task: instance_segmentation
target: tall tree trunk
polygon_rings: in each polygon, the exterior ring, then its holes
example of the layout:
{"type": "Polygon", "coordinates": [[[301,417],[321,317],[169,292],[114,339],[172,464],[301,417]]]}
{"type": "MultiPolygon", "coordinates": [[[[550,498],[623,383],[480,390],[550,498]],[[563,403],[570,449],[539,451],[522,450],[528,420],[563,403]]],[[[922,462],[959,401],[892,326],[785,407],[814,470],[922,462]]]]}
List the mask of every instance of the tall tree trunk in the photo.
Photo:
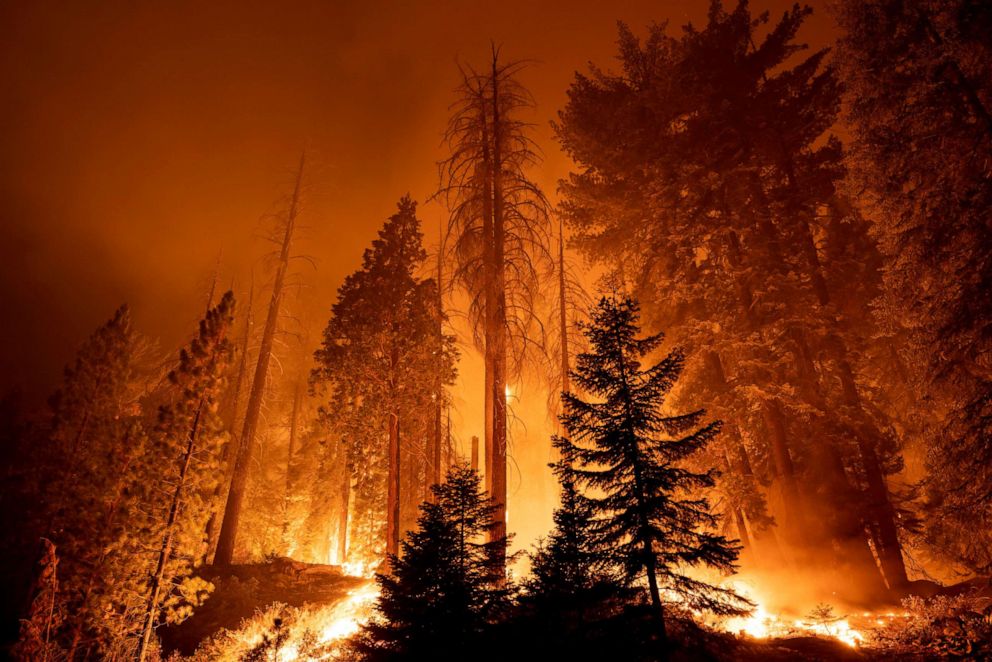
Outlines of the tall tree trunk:
{"type": "MultiPolygon", "coordinates": [[[[875,433],[862,403],[850,362],[848,350],[844,340],[836,328],[827,345],[837,358],[838,370],[845,404],[857,412],[863,423],[861,429],[853,431],[868,488],[868,494],[873,518],[877,524],[882,547],[877,552],[885,579],[891,590],[901,590],[908,582],[895,520],[896,514],[891,502],[887,485],[873,441],[875,433]]],[[[800,217],[803,251],[821,308],[830,306],[831,298],[810,226],[805,217],[800,217]]],[[[832,317],[835,327],[837,326],[836,317],[832,317]]]]}
{"type": "Polygon", "coordinates": [[[399,419],[397,413],[391,413],[389,417],[389,435],[387,493],[387,541],[386,550],[388,555],[398,555],[399,551],[400,505],[400,438],[399,419]]]}
{"type": "Polygon", "coordinates": [[[558,269],[559,275],[559,310],[560,356],[561,384],[561,393],[570,394],[570,360],[568,334],[568,326],[567,303],[563,225],[561,219],[559,219],[558,269]]]}
{"type": "MultiPolygon", "coordinates": [[[[490,541],[497,541],[506,538],[507,492],[507,443],[506,378],[507,354],[506,339],[505,249],[504,208],[502,177],[502,151],[503,128],[501,124],[499,82],[496,56],[494,52],[492,64],[492,121],[493,143],[492,173],[493,189],[493,265],[494,307],[491,332],[493,341],[492,397],[493,403],[493,448],[492,493],[494,509],[493,517],[494,525],[489,533],[490,541]]],[[[505,549],[501,548],[496,552],[494,561],[501,572],[505,572],[505,549]]]]}
{"type": "Polygon", "coordinates": [[[338,560],[339,565],[347,562],[350,497],[352,474],[352,463],[346,459],[345,464],[342,481],[340,486],[341,494],[340,500],[341,504],[338,521],[338,538],[337,542],[338,560]]]}
{"type": "MultiPolygon", "coordinates": [[[[442,234],[439,238],[437,273],[437,286],[438,290],[437,309],[437,335],[438,351],[435,381],[435,396],[434,427],[430,451],[428,459],[429,467],[428,487],[439,485],[441,481],[441,450],[443,442],[442,433],[442,411],[444,396],[441,374],[441,368],[445,358],[443,354],[444,343],[443,320],[444,316],[443,293],[443,267],[444,239],[442,234]]],[[[433,490],[428,489],[428,496],[431,501],[434,497],[433,490]]]]}
{"type": "Polygon", "coordinates": [[[479,440],[477,436],[472,436],[471,439],[471,456],[470,454],[471,462],[470,466],[472,470],[477,472],[479,468],[478,464],[479,456],[479,440]]]}
{"type": "Polygon", "coordinates": [[[291,417],[289,441],[287,453],[283,508],[282,544],[288,556],[290,546],[288,537],[290,522],[290,506],[292,490],[292,463],[297,444],[299,417],[302,398],[302,381],[295,387],[291,417]]]}
{"type": "Polygon", "coordinates": [[[202,411],[204,404],[202,399],[198,404],[187,440],[186,449],[181,461],[179,474],[173,494],[160,548],[157,562],[143,619],[143,629],[137,652],[138,662],[143,662],[147,657],[153,631],[159,616],[160,601],[167,565],[171,557],[176,525],[181,507],[186,481],[196,447],[196,440],[202,411]]]}
{"type": "Polygon", "coordinates": [[[205,533],[207,543],[201,563],[205,565],[215,550],[219,533],[217,525],[224,490],[233,475],[239,444],[236,430],[242,392],[248,365],[248,353],[252,323],[252,307],[254,283],[252,278],[248,295],[244,331],[242,337],[238,369],[233,391],[227,410],[227,419],[225,427],[229,436],[223,450],[221,465],[224,471],[222,478],[218,481],[213,494],[213,507],[207,522],[205,533]]]}
{"type": "Polygon", "coordinates": [[[487,113],[484,94],[480,100],[482,119],[483,162],[482,166],[485,191],[483,198],[483,225],[484,337],[484,422],[485,472],[484,479],[486,494],[493,497],[494,435],[495,406],[494,401],[495,340],[493,331],[495,324],[495,241],[493,231],[493,192],[492,185],[493,167],[487,113]]]}
{"type": "Polygon", "coordinates": [[[288,267],[292,237],[298,215],[302,180],[306,155],[301,155],[292,197],[266,321],[264,329],[241,436],[239,443],[232,477],[214,561],[218,565],[229,565],[233,558],[250,467],[254,453],[254,439],[259,421],[263,396],[282,299],[284,282],[288,267]]]}

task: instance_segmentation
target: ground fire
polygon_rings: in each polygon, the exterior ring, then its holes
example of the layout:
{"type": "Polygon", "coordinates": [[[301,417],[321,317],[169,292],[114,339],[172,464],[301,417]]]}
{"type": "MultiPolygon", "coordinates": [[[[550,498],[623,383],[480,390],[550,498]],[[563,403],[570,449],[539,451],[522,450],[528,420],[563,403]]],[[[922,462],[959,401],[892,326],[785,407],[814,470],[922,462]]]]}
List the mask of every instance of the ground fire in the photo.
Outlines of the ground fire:
{"type": "Polygon", "coordinates": [[[238,3],[3,3],[0,48],[0,297],[4,312],[0,345],[0,657],[33,662],[594,661],[992,659],[992,41],[992,4],[973,0],[741,0],[524,2],[252,0],[238,3]]]}

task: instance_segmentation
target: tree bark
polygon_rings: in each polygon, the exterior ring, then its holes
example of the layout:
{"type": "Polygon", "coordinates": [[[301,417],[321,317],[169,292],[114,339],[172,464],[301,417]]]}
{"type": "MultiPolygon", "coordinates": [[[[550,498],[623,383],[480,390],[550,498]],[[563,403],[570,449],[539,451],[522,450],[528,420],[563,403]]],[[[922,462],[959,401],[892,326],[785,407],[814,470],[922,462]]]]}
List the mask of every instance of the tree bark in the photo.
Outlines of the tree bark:
{"type": "Polygon", "coordinates": [[[147,657],[152,634],[159,614],[159,603],[167,565],[171,557],[176,522],[178,518],[187,476],[196,447],[196,439],[201,415],[204,404],[201,399],[197,407],[188,437],[186,450],[181,461],[179,475],[173,495],[158,557],[155,573],[152,578],[151,586],[143,621],[143,629],[137,652],[138,662],[143,662],[147,657]]]}
{"type": "Polygon", "coordinates": [[[388,555],[398,555],[399,551],[400,483],[400,438],[399,419],[397,414],[391,413],[389,417],[389,458],[387,496],[387,543],[386,550],[388,555]]]}
{"type": "Polygon", "coordinates": [[[302,383],[298,383],[295,389],[291,416],[289,442],[287,451],[283,506],[282,542],[287,555],[289,555],[290,543],[288,538],[290,523],[290,507],[292,488],[292,463],[297,444],[299,417],[302,395],[302,383]]]}
{"type": "Polygon", "coordinates": [[[301,155],[284,236],[265,325],[238,449],[214,561],[215,565],[230,565],[233,559],[249,471],[254,453],[254,439],[260,417],[261,407],[282,299],[284,283],[290,257],[290,248],[296,220],[298,215],[302,180],[306,155],[301,155]]]}
{"type": "Polygon", "coordinates": [[[352,475],[352,467],[350,462],[346,461],[341,486],[341,509],[339,513],[338,526],[338,538],[337,543],[338,563],[342,565],[347,562],[349,514],[350,500],[350,494],[352,475]]]}

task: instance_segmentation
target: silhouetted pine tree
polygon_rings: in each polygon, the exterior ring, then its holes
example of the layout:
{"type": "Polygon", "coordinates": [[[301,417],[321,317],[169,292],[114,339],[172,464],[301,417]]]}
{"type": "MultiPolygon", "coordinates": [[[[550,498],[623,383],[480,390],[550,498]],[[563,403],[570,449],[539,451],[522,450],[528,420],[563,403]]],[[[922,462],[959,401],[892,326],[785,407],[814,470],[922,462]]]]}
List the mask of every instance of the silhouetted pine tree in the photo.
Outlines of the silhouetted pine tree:
{"type": "Polygon", "coordinates": [[[63,384],[50,401],[53,415],[49,442],[42,457],[51,479],[44,504],[46,525],[60,556],[58,604],[65,617],[60,629],[49,633],[65,647],[67,657],[73,658],[81,646],[104,652],[124,636],[126,629],[107,605],[120,601],[127,587],[120,574],[113,572],[117,541],[127,535],[129,514],[139,505],[134,496],[132,470],[147,444],[139,400],[142,394],[136,368],[142,342],[132,329],[129,309],[123,305],[110,320],[96,331],[80,349],[73,364],[65,369],[63,384]]]}
{"type": "Polygon", "coordinates": [[[718,421],[702,425],[703,410],[676,416],[664,416],[660,409],[679,376],[685,359],[677,349],[651,368],[641,369],[641,360],[663,342],[661,333],[638,340],[639,307],[631,297],[616,295],[602,298],[591,314],[591,323],[583,325],[591,350],[578,356],[573,377],[578,386],[598,400],[585,400],[573,394],[565,394],[563,422],[569,437],[561,451],[575,462],[566,474],[584,494],[594,519],[595,550],[602,558],[616,564],[628,586],[646,577],[652,606],[662,638],[666,635],[662,590],[675,595],[689,608],[724,614],[746,613],[748,602],[732,592],[686,575],[686,569],[701,566],[731,572],[740,547],[713,531],[718,519],[697,491],[714,486],[715,469],[696,473],[682,462],[704,447],[719,431],[718,421]]]}
{"type": "Polygon", "coordinates": [[[455,466],[441,485],[433,487],[434,501],[421,504],[417,530],[408,534],[402,545],[402,556],[390,558],[391,573],[376,576],[382,592],[377,605],[379,616],[366,626],[356,646],[365,660],[464,659],[472,655],[471,645],[500,613],[507,601],[508,589],[502,586],[503,568],[493,561],[505,556],[506,540],[486,541],[487,534],[494,526],[492,500],[481,493],[478,474],[465,466],[455,466]]]}
{"type": "MultiPolygon", "coordinates": [[[[531,576],[525,586],[524,602],[536,609],[538,615],[549,618],[556,626],[568,628],[580,626],[586,617],[586,612],[609,596],[619,593],[615,574],[598,549],[595,531],[595,507],[592,501],[580,494],[576,488],[569,463],[565,458],[551,465],[561,484],[561,501],[553,516],[554,528],[547,538],[538,545],[531,557],[531,576]]],[[[553,444],[566,459],[571,446],[566,438],[554,436],[553,444]]]]}

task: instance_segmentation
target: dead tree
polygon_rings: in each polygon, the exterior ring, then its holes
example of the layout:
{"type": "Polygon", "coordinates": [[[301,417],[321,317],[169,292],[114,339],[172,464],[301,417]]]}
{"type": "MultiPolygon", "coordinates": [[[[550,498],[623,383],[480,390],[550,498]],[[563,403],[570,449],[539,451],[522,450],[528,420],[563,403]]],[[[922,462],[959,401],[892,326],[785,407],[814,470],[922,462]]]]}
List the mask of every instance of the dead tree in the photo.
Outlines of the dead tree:
{"type": "Polygon", "coordinates": [[[237,452],[214,561],[218,565],[228,565],[232,563],[247,483],[249,470],[254,452],[254,440],[260,417],[262,402],[282,300],[284,286],[290,258],[290,249],[300,207],[300,201],[305,155],[301,155],[284,231],[268,312],[259,350],[242,431],[238,444],[237,452]]]}

